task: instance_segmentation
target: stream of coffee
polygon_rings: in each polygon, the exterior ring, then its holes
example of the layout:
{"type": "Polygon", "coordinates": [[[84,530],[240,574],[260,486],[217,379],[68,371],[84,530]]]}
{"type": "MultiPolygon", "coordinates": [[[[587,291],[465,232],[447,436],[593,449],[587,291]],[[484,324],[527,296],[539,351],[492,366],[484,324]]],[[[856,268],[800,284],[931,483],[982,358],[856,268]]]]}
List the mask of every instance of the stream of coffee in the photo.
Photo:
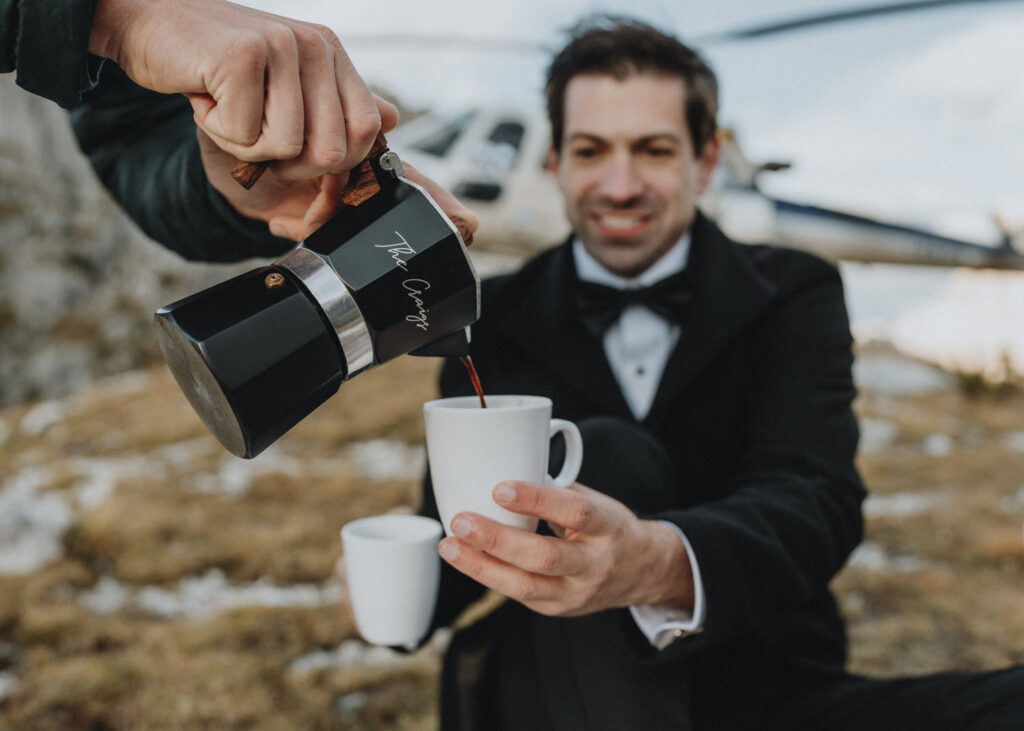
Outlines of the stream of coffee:
{"type": "Polygon", "coordinates": [[[469,355],[460,357],[460,360],[466,369],[476,393],[480,401],[481,408],[487,408],[486,402],[479,377],[473,364],[471,357],[469,355]]]}

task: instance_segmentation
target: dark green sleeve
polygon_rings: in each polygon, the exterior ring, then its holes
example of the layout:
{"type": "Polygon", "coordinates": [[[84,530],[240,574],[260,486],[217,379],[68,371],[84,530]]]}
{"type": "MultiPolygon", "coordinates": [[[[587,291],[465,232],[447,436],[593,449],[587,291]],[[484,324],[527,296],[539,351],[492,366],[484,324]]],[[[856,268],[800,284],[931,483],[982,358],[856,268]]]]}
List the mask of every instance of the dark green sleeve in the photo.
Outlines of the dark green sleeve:
{"type": "Polygon", "coordinates": [[[99,83],[69,114],[80,147],[90,161],[103,184],[137,225],[151,238],[188,259],[225,262],[257,257],[276,257],[291,249],[296,243],[271,235],[265,223],[239,215],[207,180],[200,155],[192,109],[184,96],[160,94],[138,87],[112,62],[105,64],[99,83]]]}
{"type": "Polygon", "coordinates": [[[16,83],[29,92],[48,98],[67,108],[79,101],[82,93],[94,85],[102,60],[88,53],[88,44],[91,27],[98,0],[0,0],[0,72],[17,72],[16,83]]]}

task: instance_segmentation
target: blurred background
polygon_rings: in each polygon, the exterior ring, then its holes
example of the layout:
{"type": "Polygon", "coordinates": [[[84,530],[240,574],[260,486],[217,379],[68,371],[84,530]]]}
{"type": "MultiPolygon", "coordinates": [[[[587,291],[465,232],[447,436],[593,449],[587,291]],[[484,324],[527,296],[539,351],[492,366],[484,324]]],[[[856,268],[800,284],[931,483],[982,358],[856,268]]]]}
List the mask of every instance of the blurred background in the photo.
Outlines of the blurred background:
{"type": "MultiPolygon", "coordinates": [[[[261,1],[246,4],[331,26],[369,84],[401,107],[404,124],[389,137],[397,151],[464,197],[483,222],[472,252],[481,273],[501,271],[565,235],[565,226],[540,163],[547,143],[541,96],[544,66],[567,26],[589,11],[625,12],[672,31],[700,48],[719,76],[727,156],[703,205],[739,240],[806,247],[840,262],[857,343],[862,469],[870,488],[867,538],[835,585],[851,627],[851,665],[862,672],[892,675],[1024,663],[1024,396],[1024,273],[1024,46],[1024,3],[1007,0],[887,4],[850,0],[559,2],[464,0],[358,6],[321,0],[261,1]]],[[[445,635],[407,658],[363,645],[338,604],[330,569],[339,552],[337,530],[347,520],[415,502],[423,463],[420,404],[433,396],[437,362],[405,357],[353,381],[314,415],[255,461],[235,460],[209,437],[165,372],[150,328],[154,309],[260,263],[205,265],[182,261],[148,240],[120,214],[79,154],[61,109],[21,91],[7,74],[0,87],[0,728],[433,728],[436,724],[436,673],[445,635]]]]}

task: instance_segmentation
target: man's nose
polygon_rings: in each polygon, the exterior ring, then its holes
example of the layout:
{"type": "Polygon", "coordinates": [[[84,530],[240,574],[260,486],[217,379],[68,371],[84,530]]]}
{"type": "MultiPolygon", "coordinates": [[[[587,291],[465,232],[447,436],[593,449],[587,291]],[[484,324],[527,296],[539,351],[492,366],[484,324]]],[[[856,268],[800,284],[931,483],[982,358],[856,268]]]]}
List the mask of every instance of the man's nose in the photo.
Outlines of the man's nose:
{"type": "Polygon", "coordinates": [[[601,178],[599,192],[608,199],[620,202],[634,198],[642,194],[644,190],[644,184],[632,156],[624,153],[614,155],[610,158],[601,178]]]}

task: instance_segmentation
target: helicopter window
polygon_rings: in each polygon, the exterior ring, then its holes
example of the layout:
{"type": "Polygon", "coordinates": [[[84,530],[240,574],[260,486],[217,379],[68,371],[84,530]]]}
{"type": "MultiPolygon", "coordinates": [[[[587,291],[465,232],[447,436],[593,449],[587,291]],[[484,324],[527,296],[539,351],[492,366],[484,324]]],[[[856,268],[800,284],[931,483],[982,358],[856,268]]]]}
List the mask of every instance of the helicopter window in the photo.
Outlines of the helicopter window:
{"type": "Polygon", "coordinates": [[[428,154],[439,157],[445,156],[451,148],[468,127],[474,115],[472,111],[459,116],[412,145],[413,148],[428,154]]]}
{"type": "Polygon", "coordinates": [[[504,120],[495,125],[486,139],[480,141],[472,153],[472,163],[478,175],[494,180],[501,180],[517,163],[525,133],[525,126],[517,121],[504,120]]]}
{"type": "Polygon", "coordinates": [[[496,125],[489,136],[488,140],[493,143],[498,144],[507,144],[517,151],[520,149],[525,132],[525,128],[523,124],[513,121],[503,121],[496,125]]]}

